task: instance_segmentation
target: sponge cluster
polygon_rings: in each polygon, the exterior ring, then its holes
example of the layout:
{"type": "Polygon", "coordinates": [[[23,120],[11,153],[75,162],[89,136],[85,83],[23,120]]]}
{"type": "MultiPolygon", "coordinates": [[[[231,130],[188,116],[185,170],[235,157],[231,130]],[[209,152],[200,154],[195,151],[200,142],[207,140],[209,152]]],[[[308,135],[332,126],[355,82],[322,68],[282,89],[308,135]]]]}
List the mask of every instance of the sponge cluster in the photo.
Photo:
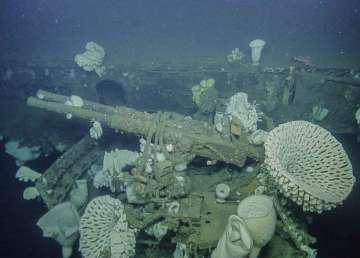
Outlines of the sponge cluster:
{"type": "Polygon", "coordinates": [[[261,112],[257,112],[256,107],[256,103],[250,103],[248,100],[248,95],[243,92],[238,92],[230,98],[226,108],[226,114],[230,115],[230,119],[236,118],[241,121],[241,123],[247,132],[253,132],[257,130],[257,122],[261,121],[261,112]]]}
{"type": "Polygon", "coordinates": [[[105,73],[105,65],[104,67],[103,62],[105,55],[105,51],[103,47],[92,41],[87,43],[85,47],[86,51],[82,53],[75,56],[74,60],[78,66],[79,66],[86,71],[90,72],[93,71],[100,77],[105,73]]]}
{"type": "Polygon", "coordinates": [[[304,211],[318,212],[320,213],[324,210],[329,210],[342,203],[343,200],[347,198],[353,187],[355,180],[352,170],[352,166],[346,153],[341,144],[328,131],[321,127],[306,121],[293,121],[287,123],[281,124],[270,132],[265,143],[265,165],[271,177],[281,192],[302,207],[304,211]]]}

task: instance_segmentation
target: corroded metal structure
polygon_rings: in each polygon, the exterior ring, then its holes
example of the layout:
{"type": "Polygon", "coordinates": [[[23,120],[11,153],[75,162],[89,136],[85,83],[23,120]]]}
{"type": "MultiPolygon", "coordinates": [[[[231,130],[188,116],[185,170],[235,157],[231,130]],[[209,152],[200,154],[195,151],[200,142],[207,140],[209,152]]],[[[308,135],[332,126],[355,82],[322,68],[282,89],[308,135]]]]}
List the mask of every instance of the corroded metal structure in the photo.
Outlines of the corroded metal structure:
{"type": "MultiPolygon", "coordinates": [[[[208,158],[214,160],[218,160],[237,165],[242,167],[248,157],[258,160],[263,159],[263,148],[251,146],[245,137],[241,137],[235,141],[221,136],[213,127],[206,123],[200,121],[188,119],[180,115],[169,115],[169,118],[164,122],[163,135],[165,141],[176,146],[176,153],[183,153],[183,161],[189,161],[196,155],[208,158]]],[[[29,97],[27,102],[29,106],[41,108],[46,110],[64,114],[72,114],[73,116],[88,120],[94,119],[116,130],[124,131],[140,135],[146,136],[156,120],[155,115],[150,113],[137,111],[133,109],[124,107],[112,107],[103,105],[89,101],[84,101],[83,107],[77,107],[64,105],[68,97],[40,90],[37,94],[42,98],[29,97]]]]}

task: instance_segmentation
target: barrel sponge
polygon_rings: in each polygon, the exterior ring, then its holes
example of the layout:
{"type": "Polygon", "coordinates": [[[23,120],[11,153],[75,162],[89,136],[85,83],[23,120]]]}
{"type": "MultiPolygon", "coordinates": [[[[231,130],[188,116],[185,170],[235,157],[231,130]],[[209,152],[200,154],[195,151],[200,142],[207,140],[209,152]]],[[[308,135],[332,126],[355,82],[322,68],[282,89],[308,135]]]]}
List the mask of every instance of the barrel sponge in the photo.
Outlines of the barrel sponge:
{"type": "Polygon", "coordinates": [[[324,210],[329,210],[342,203],[343,200],[347,198],[353,187],[355,180],[353,175],[352,166],[348,157],[340,142],[338,142],[330,132],[319,126],[306,121],[293,121],[282,124],[275,128],[270,132],[264,145],[265,149],[265,159],[264,163],[270,176],[281,192],[302,207],[304,211],[309,211],[321,213],[324,210]]]}
{"type": "Polygon", "coordinates": [[[129,228],[124,210],[124,207],[120,200],[112,198],[108,195],[96,197],[88,204],[83,215],[80,220],[80,235],[79,248],[84,258],[98,258],[107,256],[123,258],[132,257],[135,253],[135,230],[129,228]]]}
{"type": "Polygon", "coordinates": [[[239,217],[243,219],[250,233],[254,243],[254,247],[259,249],[266,245],[270,241],[273,236],[275,231],[276,221],[276,215],[272,199],[265,195],[253,195],[246,198],[240,202],[237,212],[239,217]]]}

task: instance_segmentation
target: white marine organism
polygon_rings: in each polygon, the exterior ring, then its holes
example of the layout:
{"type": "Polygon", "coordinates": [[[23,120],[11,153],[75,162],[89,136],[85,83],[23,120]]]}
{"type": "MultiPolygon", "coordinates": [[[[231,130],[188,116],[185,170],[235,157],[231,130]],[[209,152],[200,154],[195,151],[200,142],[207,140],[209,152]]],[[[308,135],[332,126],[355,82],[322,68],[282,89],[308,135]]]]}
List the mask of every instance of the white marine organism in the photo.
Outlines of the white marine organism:
{"type": "Polygon", "coordinates": [[[30,146],[32,147],[26,146],[21,146],[20,141],[15,140],[11,140],[5,144],[5,152],[7,153],[16,159],[16,165],[20,166],[24,164],[25,162],[37,159],[41,154],[41,147],[39,146],[30,146]]]}
{"type": "Polygon", "coordinates": [[[82,107],[84,104],[84,102],[82,98],[76,95],[72,95],[65,101],[65,105],[77,107],[82,107]]]}
{"type": "Polygon", "coordinates": [[[126,194],[127,202],[133,204],[142,204],[146,203],[146,200],[141,195],[136,192],[135,188],[135,184],[131,183],[127,183],[126,185],[126,189],[125,190],[126,194]]]}
{"type": "Polygon", "coordinates": [[[248,173],[253,173],[254,171],[254,167],[250,166],[248,166],[245,168],[245,172],[248,173]]]}
{"type": "Polygon", "coordinates": [[[207,160],[206,163],[207,166],[213,166],[217,164],[217,160],[207,160]]]}
{"type": "Polygon", "coordinates": [[[249,133],[253,132],[257,130],[257,122],[261,121],[261,117],[262,113],[257,111],[256,107],[256,103],[249,103],[247,94],[243,92],[238,92],[230,98],[226,108],[226,114],[230,116],[230,120],[235,116],[241,123],[247,132],[249,133]]]}
{"type": "Polygon", "coordinates": [[[103,130],[100,122],[93,119],[91,122],[92,122],[92,126],[89,130],[90,137],[97,140],[100,139],[103,133],[103,130]]]}
{"type": "Polygon", "coordinates": [[[103,166],[101,170],[97,172],[93,180],[93,184],[95,188],[105,187],[109,187],[112,192],[116,192],[115,181],[121,182],[123,178],[127,172],[122,171],[127,165],[132,165],[139,156],[138,152],[131,152],[133,151],[115,149],[109,152],[105,152],[103,160],[103,166]]]}
{"type": "Polygon", "coordinates": [[[358,108],[355,114],[355,118],[357,122],[358,126],[360,126],[360,108],[358,108]]]}
{"type": "Polygon", "coordinates": [[[28,187],[24,190],[23,195],[23,199],[27,200],[31,200],[36,199],[39,195],[40,197],[40,194],[36,187],[28,187]]]}
{"type": "Polygon", "coordinates": [[[159,241],[166,235],[168,231],[168,227],[166,223],[164,221],[160,221],[160,222],[154,224],[146,228],[145,231],[148,235],[153,236],[159,241]]]}
{"type": "Polygon", "coordinates": [[[38,220],[37,225],[41,228],[44,237],[54,238],[62,247],[62,254],[63,258],[69,258],[72,253],[72,248],[78,237],[79,224],[80,218],[76,209],[70,202],[64,202],[66,203],[61,203],[52,208],[38,220]]]}
{"type": "Polygon", "coordinates": [[[189,253],[185,244],[178,242],[177,241],[176,248],[173,254],[173,258],[188,258],[190,257],[189,253]]]}
{"type": "Polygon", "coordinates": [[[216,249],[212,252],[211,258],[246,258],[249,254],[253,247],[253,241],[251,236],[243,219],[235,215],[231,215],[228,219],[228,222],[225,229],[223,234],[219,240],[216,249]]]}
{"type": "MultiPolygon", "coordinates": [[[[81,97],[75,95],[72,95],[65,101],[65,105],[77,107],[81,108],[84,104],[84,102],[81,97]]],[[[66,115],[66,119],[70,119],[74,116],[70,113],[67,113],[66,115]]]]}
{"type": "Polygon", "coordinates": [[[169,152],[173,152],[174,150],[174,145],[170,143],[165,146],[167,151],[169,152]]]}
{"type": "Polygon", "coordinates": [[[86,51],[82,53],[75,56],[74,60],[78,66],[79,66],[86,71],[90,72],[93,71],[100,77],[104,75],[106,69],[103,63],[105,55],[105,51],[103,47],[92,41],[87,43],[85,47],[86,51]]]}
{"type": "Polygon", "coordinates": [[[271,131],[264,145],[265,149],[265,159],[264,164],[269,176],[280,192],[300,206],[306,211],[316,212],[320,213],[324,210],[329,210],[341,204],[348,196],[352,190],[355,180],[351,163],[342,145],[329,131],[315,124],[305,121],[291,121],[278,126],[271,131]]]}
{"type": "Polygon", "coordinates": [[[166,204],[167,210],[168,213],[172,215],[175,215],[179,212],[180,208],[180,203],[177,201],[172,201],[174,202],[169,202],[171,203],[166,204]]]}
{"type": "Polygon", "coordinates": [[[142,136],[139,140],[139,144],[140,152],[143,153],[145,149],[146,143],[146,141],[142,136]]]}
{"type": "Polygon", "coordinates": [[[24,166],[21,166],[17,171],[15,176],[19,181],[28,182],[34,182],[40,178],[41,176],[41,174],[33,170],[28,167],[24,166]]]}
{"type": "Polygon", "coordinates": [[[100,169],[101,170],[98,170],[94,176],[93,181],[93,186],[97,189],[104,187],[109,187],[110,189],[110,178],[106,173],[105,175],[105,171],[100,169]]]}
{"type": "Polygon", "coordinates": [[[135,253],[135,245],[136,241],[135,236],[136,231],[128,226],[127,219],[123,205],[120,200],[113,198],[107,195],[94,198],[87,206],[80,220],[80,225],[79,229],[80,233],[79,248],[83,257],[86,258],[99,258],[107,253],[111,253],[111,257],[125,258],[132,257],[135,253]]]}
{"type": "Polygon", "coordinates": [[[185,171],[187,168],[187,164],[189,163],[185,162],[181,162],[181,163],[176,164],[174,168],[176,170],[174,171],[180,172],[185,171]]]}
{"type": "Polygon", "coordinates": [[[257,195],[262,195],[266,192],[267,188],[265,186],[261,185],[259,186],[254,190],[254,194],[257,195]]]}
{"type": "Polygon", "coordinates": [[[237,214],[244,222],[253,242],[253,245],[250,252],[250,258],[257,258],[260,252],[261,248],[265,246],[272,238],[275,232],[276,224],[276,215],[272,199],[268,196],[264,195],[253,195],[246,198],[241,201],[238,207],[237,214]]]}
{"type": "Polygon", "coordinates": [[[155,155],[156,161],[161,162],[165,161],[166,159],[166,158],[165,154],[161,152],[157,152],[155,155]]]}
{"type": "Polygon", "coordinates": [[[226,199],[230,194],[230,188],[227,184],[221,183],[217,185],[215,190],[216,202],[220,203],[224,203],[226,199]]]}
{"type": "Polygon", "coordinates": [[[244,57],[245,56],[243,52],[240,51],[239,48],[235,48],[235,49],[231,51],[231,52],[227,57],[227,61],[230,63],[237,62],[241,62],[244,57]]]}
{"type": "Polygon", "coordinates": [[[109,152],[105,152],[103,162],[103,170],[105,170],[109,171],[111,175],[117,175],[117,174],[122,172],[122,170],[125,166],[130,165],[140,156],[137,152],[126,150],[113,149],[115,150],[113,150],[109,152]]]}
{"type": "Polygon", "coordinates": [[[78,179],[80,180],[76,180],[76,187],[70,191],[70,202],[79,210],[84,206],[88,199],[88,193],[87,180],[85,179],[78,179]]]}
{"type": "Polygon", "coordinates": [[[150,157],[146,162],[145,167],[145,171],[147,174],[151,174],[153,171],[153,161],[150,157]]]}
{"type": "Polygon", "coordinates": [[[252,41],[251,41],[249,45],[249,46],[251,49],[251,56],[252,64],[255,65],[259,65],[261,58],[262,51],[264,47],[266,44],[266,42],[260,39],[256,39],[252,41]]]}
{"type": "Polygon", "coordinates": [[[312,116],[315,120],[320,122],[324,120],[327,116],[329,112],[330,111],[326,108],[319,105],[317,105],[312,108],[312,116]]]}
{"type": "Polygon", "coordinates": [[[219,112],[217,111],[214,116],[214,124],[215,128],[218,132],[222,133],[224,129],[224,122],[225,114],[223,112],[219,112]]]}
{"type": "Polygon", "coordinates": [[[249,142],[252,144],[257,145],[261,145],[265,142],[268,135],[268,132],[265,131],[261,129],[258,129],[252,133],[248,138],[249,142]]]}
{"type": "Polygon", "coordinates": [[[54,144],[54,146],[55,150],[61,153],[65,152],[69,147],[68,144],[62,142],[58,142],[54,144]]]}
{"type": "Polygon", "coordinates": [[[45,97],[45,95],[40,91],[39,90],[36,94],[37,98],[42,99],[46,98],[45,97]]]}

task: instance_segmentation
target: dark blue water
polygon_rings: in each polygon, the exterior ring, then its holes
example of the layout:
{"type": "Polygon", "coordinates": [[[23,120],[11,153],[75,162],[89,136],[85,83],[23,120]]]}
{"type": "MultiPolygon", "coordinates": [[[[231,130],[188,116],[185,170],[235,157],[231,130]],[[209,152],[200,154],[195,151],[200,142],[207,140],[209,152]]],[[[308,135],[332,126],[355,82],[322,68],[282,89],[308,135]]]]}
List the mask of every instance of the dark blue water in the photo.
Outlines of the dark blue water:
{"type": "MultiPolygon", "coordinates": [[[[346,258],[359,257],[358,252],[358,246],[360,242],[360,225],[359,221],[360,215],[360,208],[359,204],[360,196],[360,189],[358,180],[353,190],[342,206],[330,211],[325,212],[321,214],[313,216],[313,223],[309,227],[310,233],[318,238],[316,246],[319,250],[319,258],[346,258]]],[[[356,141],[356,137],[348,135],[343,135],[338,137],[337,137],[342,143],[352,163],[355,177],[359,179],[360,164],[359,160],[360,150],[360,146],[356,141]]]]}
{"type": "Polygon", "coordinates": [[[360,40],[360,0],[302,0],[180,0],[108,0],[104,1],[92,0],[34,0],[30,1],[16,0],[2,0],[0,4],[1,56],[7,60],[44,61],[72,61],[75,54],[81,52],[86,42],[94,40],[106,49],[108,63],[153,62],[193,62],[224,61],[227,54],[236,46],[249,55],[249,42],[257,37],[267,41],[263,62],[268,65],[285,65],[292,56],[307,55],[313,58],[314,63],[324,66],[336,66],[359,67],[360,53],[358,47],[360,40]]]}
{"type": "MultiPolygon", "coordinates": [[[[39,201],[34,200],[30,201],[24,200],[22,196],[24,190],[29,184],[18,182],[15,178],[17,168],[15,164],[15,160],[4,152],[3,142],[0,142],[0,165],[1,169],[0,192],[0,205],[1,209],[0,216],[1,233],[0,238],[0,257],[19,257],[23,258],[28,257],[40,258],[61,257],[61,248],[54,240],[47,238],[43,238],[41,230],[35,224],[41,216],[47,212],[47,208],[39,201]]],[[[31,167],[39,171],[43,170],[49,166],[55,157],[48,158],[30,163],[31,167]]]]}

